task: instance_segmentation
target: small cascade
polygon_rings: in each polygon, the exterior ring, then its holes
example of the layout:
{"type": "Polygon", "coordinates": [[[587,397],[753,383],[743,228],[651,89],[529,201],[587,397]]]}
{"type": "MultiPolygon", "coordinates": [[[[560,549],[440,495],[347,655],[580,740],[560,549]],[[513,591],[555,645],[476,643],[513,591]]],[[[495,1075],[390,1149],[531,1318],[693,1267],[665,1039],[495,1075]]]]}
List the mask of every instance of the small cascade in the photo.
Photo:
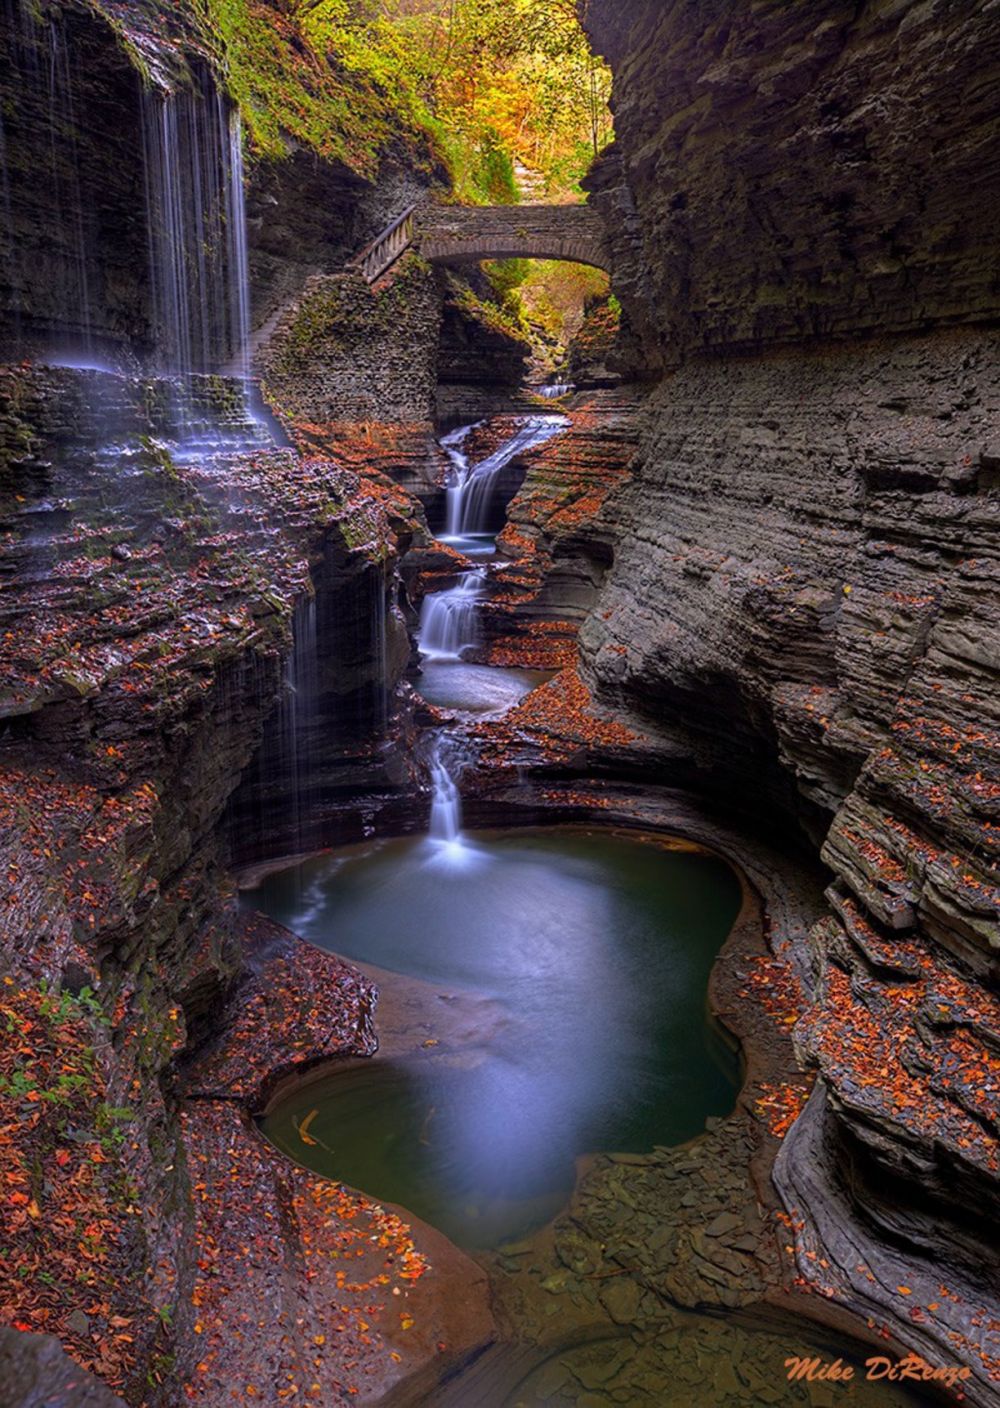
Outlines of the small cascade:
{"type": "Polygon", "coordinates": [[[241,128],[238,114],[230,110],[219,91],[206,82],[200,92],[146,93],[143,106],[143,137],[156,344],[162,371],[184,375],[232,366],[244,379],[248,375],[249,287],[241,128]]]}
{"type": "Polygon", "coordinates": [[[573,391],[574,387],[572,383],[557,382],[540,386],[536,388],[537,394],[546,399],[559,399],[567,395],[573,391]]]}
{"type": "Polygon", "coordinates": [[[447,512],[445,541],[456,540],[468,535],[478,535],[487,531],[495,484],[500,472],[521,455],[550,439],[570,423],[564,416],[553,414],[543,414],[529,417],[510,439],[479,464],[471,465],[462,448],[465,439],[474,427],[470,426],[445,438],[440,442],[451,460],[453,470],[451,480],[446,489],[447,512]]]}
{"type": "Polygon", "coordinates": [[[442,733],[434,734],[428,760],[428,768],[432,788],[429,833],[430,840],[453,854],[462,851],[466,848],[462,830],[462,808],[461,797],[456,780],[458,769],[454,759],[449,756],[447,736],[442,733]]]}
{"type": "Polygon", "coordinates": [[[422,653],[433,659],[460,660],[464,649],[477,643],[477,608],[484,589],[486,574],[484,569],[475,569],[464,574],[453,589],[427,595],[422,603],[419,642],[422,653]]]}

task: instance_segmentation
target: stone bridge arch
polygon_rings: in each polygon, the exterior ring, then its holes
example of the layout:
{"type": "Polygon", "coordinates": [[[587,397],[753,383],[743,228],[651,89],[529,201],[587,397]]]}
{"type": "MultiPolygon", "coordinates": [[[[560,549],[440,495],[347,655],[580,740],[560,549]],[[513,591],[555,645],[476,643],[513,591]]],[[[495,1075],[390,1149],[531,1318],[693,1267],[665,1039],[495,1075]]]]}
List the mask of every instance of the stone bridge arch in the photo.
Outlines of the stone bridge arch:
{"type": "Polygon", "coordinates": [[[525,205],[496,207],[430,207],[417,212],[413,241],[423,258],[433,264],[461,264],[493,259],[524,258],[568,261],[588,265],[610,272],[610,261],[601,217],[587,205],[546,206],[525,205]]]}

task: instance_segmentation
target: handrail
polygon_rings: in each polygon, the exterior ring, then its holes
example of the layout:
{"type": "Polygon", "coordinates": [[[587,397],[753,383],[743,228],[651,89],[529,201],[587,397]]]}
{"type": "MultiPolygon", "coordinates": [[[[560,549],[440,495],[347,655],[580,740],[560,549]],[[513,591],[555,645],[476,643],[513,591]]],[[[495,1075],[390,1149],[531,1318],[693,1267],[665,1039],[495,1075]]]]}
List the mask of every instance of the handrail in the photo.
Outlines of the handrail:
{"type": "Polygon", "coordinates": [[[369,284],[376,282],[413,243],[414,227],[414,216],[417,206],[416,202],[401,214],[350,262],[350,267],[358,269],[369,284]]]}

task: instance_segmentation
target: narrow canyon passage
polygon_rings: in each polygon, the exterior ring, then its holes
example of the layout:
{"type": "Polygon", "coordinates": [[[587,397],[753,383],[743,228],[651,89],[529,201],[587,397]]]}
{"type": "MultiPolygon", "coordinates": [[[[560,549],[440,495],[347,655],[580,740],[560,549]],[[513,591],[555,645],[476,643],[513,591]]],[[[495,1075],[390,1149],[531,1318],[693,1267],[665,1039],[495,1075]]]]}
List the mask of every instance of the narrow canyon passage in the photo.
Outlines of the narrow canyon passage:
{"type": "Polygon", "coordinates": [[[0,0],[0,1024],[0,1408],[156,1408],[359,1404],[389,1408],[837,1408],[1000,1403],[1000,720],[998,232],[988,199],[1000,140],[1000,37],[989,4],[477,0],[0,0]]]}
{"type": "MultiPolygon", "coordinates": [[[[285,1152],[314,1168],[430,1220],[462,1245],[487,1248],[543,1226],[568,1201],[576,1158],[600,1148],[623,1149],[684,1142],[732,1104],[732,1088],[702,1026],[708,970],[739,909],[739,886],[723,865],[707,856],[581,831],[462,832],[463,722],[501,717],[547,675],[464,661],[482,642],[477,611],[491,572],[502,581],[504,567],[488,529],[496,475],[506,463],[570,424],[564,417],[530,419],[481,463],[453,462],[443,542],[472,551],[478,564],[461,573],[455,586],[425,595],[420,615],[418,692],[441,710],[453,710],[453,724],[429,729],[430,814],[427,839],[356,846],[271,875],[244,899],[306,940],[346,957],[438,985],[458,984],[485,1015],[466,1051],[428,1036],[419,1060],[362,1066],[349,1081],[337,1073],[290,1096],[265,1119],[264,1130],[285,1152]],[[597,1032],[608,1051],[599,1066],[586,1060],[597,1032]]],[[[472,426],[442,440],[453,457],[472,426]]]]}
{"type": "MultiPolygon", "coordinates": [[[[710,1361],[713,1400],[749,1403],[785,1376],[788,1355],[863,1358],[861,1347],[828,1331],[809,1341],[792,1322],[780,1335],[646,1302],[603,1241],[564,1239],[622,1196],[607,1172],[626,1167],[655,1197],[656,1214],[637,1213],[629,1232],[669,1246],[662,1165],[707,1127],[724,1132],[741,1080],[737,1055],[708,1013],[709,971],[743,907],[740,881],[719,856],[668,834],[603,826],[464,830],[462,783],[490,729],[557,674],[469,662],[488,655],[481,614],[512,564],[496,547],[507,526],[499,475],[507,465],[559,434],[573,434],[570,416],[505,416],[458,428],[440,438],[449,461],[441,539],[454,555],[446,586],[432,577],[418,614],[416,691],[435,708],[414,751],[426,758],[430,794],[425,836],[401,840],[380,838],[253,874],[242,900],[309,943],[360,964],[390,1009],[377,1056],[323,1066],[279,1084],[259,1120],[265,1136],[295,1162],[386,1204],[409,1222],[419,1217],[477,1256],[490,1274],[494,1304],[504,1307],[501,1338],[462,1375],[401,1392],[398,1401],[475,1404],[490,1408],[589,1402],[597,1385],[613,1386],[616,1402],[657,1403],[671,1392],[703,1394],[710,1361]],[[477,460],[462,448],[476,431],[492,451],[477,460]]],[[[670,1176],[681,1201],[674,1217],[707,1224],[724,1257],[757,1252],[756,1238],[709,1164],[680,1166],[670,1176]]],[[[918,1403],[904,1386],[864,1382],[846,1386],[847,1401],[873,1405],[918,1403]]],[[[733,1288],[755,1284],[750,1259],[728,1263],[733,1288]]],[[[807,1383],[775,1401],[823,1401],[807,1383]]]]}

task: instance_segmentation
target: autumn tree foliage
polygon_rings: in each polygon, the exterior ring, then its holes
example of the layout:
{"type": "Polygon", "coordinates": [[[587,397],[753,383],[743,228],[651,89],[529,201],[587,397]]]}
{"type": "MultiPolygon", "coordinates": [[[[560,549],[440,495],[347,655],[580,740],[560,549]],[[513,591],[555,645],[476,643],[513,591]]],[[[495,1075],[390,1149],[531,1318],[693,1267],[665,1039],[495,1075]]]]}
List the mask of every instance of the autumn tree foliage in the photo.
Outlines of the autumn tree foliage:
{"type": "Polygon", "coordinates": [[[526,166],[536,182],[532,195],[547,200],[573,199],[589,164],[611,137],[609,69],[591,51],[573,0],[298,0],[298,18],[312,46],[375,84],[436,137],[450,160],[457,192],[463,199],[489,203],[516,201],[515,163],[526,166]]]}

